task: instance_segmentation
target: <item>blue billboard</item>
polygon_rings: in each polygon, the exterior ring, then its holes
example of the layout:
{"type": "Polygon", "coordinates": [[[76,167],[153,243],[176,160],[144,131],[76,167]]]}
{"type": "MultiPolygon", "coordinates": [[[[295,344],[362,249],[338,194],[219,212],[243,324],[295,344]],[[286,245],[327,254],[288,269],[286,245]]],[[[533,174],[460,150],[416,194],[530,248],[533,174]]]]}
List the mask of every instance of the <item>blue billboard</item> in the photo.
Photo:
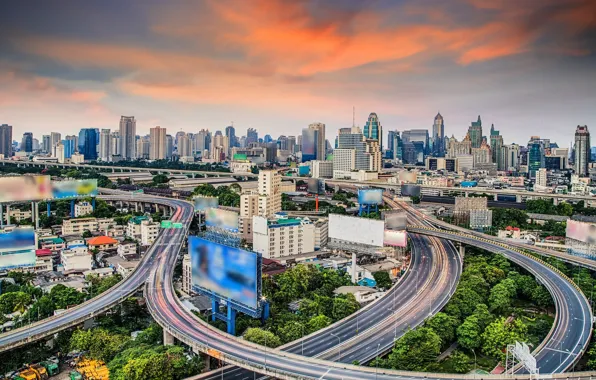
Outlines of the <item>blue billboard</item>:
{"type": "Polygon", "coordinates": [[[192,235],[188,241],[189,253],[191,259],[192,279],[192,285],[207,293],[212,293],[225,300],[229,300],[254,310],[258,308],[258,303],[260,287],[259,281],[261,268],[258,254],[206,240],[192,235]]]}
{"type": "Polygon", "coordinates": [[[9,232],[0,233],[0,270],[6,270],[23,267],[35,266],[36,257],[35,253],[36,245],[35,233],[33,228],[17,228],[9,232]]]}
{"type": "Polygon", "coordinates": [[[208,197],[198,196],[193,198],[194,206],[194,210],[197,211],[204,211],[210,208],[217,208],[218,206],[218,198],[216,197],[208,197]]]}
{"type": "Polygon", "coordinates": [[[62,199],[77,198],[92,197],[98,195],[98,188],[97,179],[84,179],[82,180],[56,181],[52,181],[52,187],[53,199],[62,199]]]}
{"type": "Polygon", "coordinates": [[[361,205],[379,205],[383,203],[383,189],[358,189],[358,203],[361,205]]]}

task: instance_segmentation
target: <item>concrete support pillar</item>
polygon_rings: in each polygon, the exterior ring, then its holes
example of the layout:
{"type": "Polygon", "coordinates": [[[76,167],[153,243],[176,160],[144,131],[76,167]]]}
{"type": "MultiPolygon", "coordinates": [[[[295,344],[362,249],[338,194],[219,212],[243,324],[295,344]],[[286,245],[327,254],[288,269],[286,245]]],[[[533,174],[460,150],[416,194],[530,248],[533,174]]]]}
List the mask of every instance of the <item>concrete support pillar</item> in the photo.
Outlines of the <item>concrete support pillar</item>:
{"type": "Polygon", "coordinates": [[[352,263],[351,280],[354,285],[356,282],[356,262],[357,260],[356,253],[352,253],[352,263]]]}
{"type": "Polygon", "coordinates": [[[235,328],[236,310],[234,309],[228,304],[227,311],[227,317],[228,321],[227,326],[227,330],[228,334],[235,335],[235,328]]]}
{"type": "Polygon", "coordinates": [[[163,342],[164,346],[170,345],[174,345],[174,339],[173,335],[172,335],[164,329],[163,332],[163,342]]]}
{"type": "Polygon", "coordinates": [[[159,210],[159,206],[156,202],[155,207],[156,213],[159,213],[160,209],[159,210]]]}
{"type": "Polygon", "coordinates": [[[469,195],[469,192],[465,191],[467,192],[464,192],[465,194],[466,199],[469,195]]]}
{"type": "Polygon", "coordinates": [[[201,360],[202,360],[205,366],[205,372],[211,371],[210,370],[210,356],[206,354],[202,353],[200,353],[201,360]]]}
{"type": "Polygon", "coordinates": [[[139,206],[139,204],[137,203],[135,203],[135,212],[138,212],[139,206]]]}
{"type": "Polygon", "coordinates": [[[555,197],[554,199],[553,197],[553,203],[556,207],[558,205],[560,201],[559,198],[555,197]]]}
{"type": "Polygon", "coordinates": [[[464,245],[460,243],[459,246],[459,253],[461,258],[463,259],[465,255],[465,245],[464,245]]]}
{"type": "Polygon", "coordinates": [[[35,225],[35,219],[36,215],[35,208],[35,202],[31,202],[31,219],[34,225],[35,225]]]}
{"type": "Polygon", "coordinates": [[[9,225],[11,224],[10,207],[10,205],[7,205],[6,208],[6,215],[7,213],[6,220],[6,224],[9,225]]]}

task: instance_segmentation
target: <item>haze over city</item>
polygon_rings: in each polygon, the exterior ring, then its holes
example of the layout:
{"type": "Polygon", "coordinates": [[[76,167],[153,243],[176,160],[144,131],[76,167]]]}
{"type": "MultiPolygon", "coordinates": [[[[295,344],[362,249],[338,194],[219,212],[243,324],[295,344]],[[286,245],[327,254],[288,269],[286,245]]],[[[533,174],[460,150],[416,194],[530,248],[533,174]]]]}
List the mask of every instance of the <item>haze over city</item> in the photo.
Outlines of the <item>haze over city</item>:
{"type": "Polygon", "coordinates": [[[438,110],[445,119],[445,133],[462,139],[471,121],[480,113],[486,125],[493,123],[505,137],[506,143],[527,141],[530,135],[542,135],[568,146],[576,125],[591,125],[596,118],[595,98],[595,2],[587,0],[559,1],[552,0],[515,2],[474,0],[448,1],[264,1],[150,2],[12,2],[4,4],[0,16],[3,31],[0,40],[0,115],[19,132],[30,131],[37,135],[52,129],[74,134],[81,128],[116,128],[121,115],[136,115],[140,135],[158,124],[172,132],[222,129],[233,121],[237,129],[257,128],[262,135],[295,135],[312,121],[325,122],[330,137],[340,128],[352,125],[352,107],[356,107],[356,124],[363,125],[370,111],[378,113],[386,131],[430,127],[438,110]]]}

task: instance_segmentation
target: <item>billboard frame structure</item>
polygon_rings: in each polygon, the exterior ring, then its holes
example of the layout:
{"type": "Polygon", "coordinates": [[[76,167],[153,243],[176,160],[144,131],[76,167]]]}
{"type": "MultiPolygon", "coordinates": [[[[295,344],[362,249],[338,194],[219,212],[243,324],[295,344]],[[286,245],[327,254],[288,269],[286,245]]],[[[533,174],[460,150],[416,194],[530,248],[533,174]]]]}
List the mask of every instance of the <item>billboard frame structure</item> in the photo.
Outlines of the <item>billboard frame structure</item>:
{"type": "Polygon", "coordinates": [[[359,211],[358,215],[361,216],[365,210],[369,215],[371,211],[371,206],[374,206],[374,212],[378,212],[379,210],[379,204],[383,203],[382,197],[383,191],[382,189],[366,188],[362,188],[358,189],[358,197],[359,211]],[[361,194],[365,193],[366,192],[378,192],[381,194],[381,198],[380,203],[367,203],[361,202],[361,194]]]}
{"type": "Polygon", "coordinates": [[[217,319],[224,321],[227,325],[227,332],[235,336],[236,328],[236,316],[237,312],[241,312],[253,318],[261,318],[265,320],[269,318],[269,306],[268,302],[264,302],[262,296],[262,262],[263,264],[262,254],[254,251],[250,251],[236,245],[223,244],[214,234],[195,235],[195,237],[214,243],[224,245],[228,247],[240,249],[247,252],[255,254],[256,258],[256,294],[257,300],[255,309],[249,307],[230,298],[226,298],[213,291],[194,284],[191,287],[193,291],[210,298],[212,307],[212,312],[211,317],[213,322],[217,319]],[[221,304],[226,306],[226,314],[219,312],[221,304]]]}

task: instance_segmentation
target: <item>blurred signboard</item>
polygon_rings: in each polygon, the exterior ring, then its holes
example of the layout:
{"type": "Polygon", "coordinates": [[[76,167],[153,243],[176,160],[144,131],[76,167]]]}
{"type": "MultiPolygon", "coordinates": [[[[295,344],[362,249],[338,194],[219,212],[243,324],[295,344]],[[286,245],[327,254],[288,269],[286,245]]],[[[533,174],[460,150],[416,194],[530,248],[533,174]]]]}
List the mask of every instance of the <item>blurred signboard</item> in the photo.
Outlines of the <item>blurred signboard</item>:
{"type": "Polygon", "coordinates": [[[325,186],[324,181],[321,180],[317,178],[309,178],[307,182],[308,188],[307,188],[309,193],[314,194],[325,194],[325,186]]]}
{"type": "Polygon", "coordinates": [[[596,224],[592,223],[583,222],[569,219],[566,226],[566,237],[590,244],[596,244],[596,224]]]}
{"type": "Polygon", "coordinates": [[[379,205],[383,203],[383,189],[358,189],[358,203],[361,205],[379,205]]]}
{"type": "Polygon", "coordinates": [[[389,230],[384,230],[384,245],[390,246],[405,247],[407,246],[407,236],[405,231],[389,230]]]}
{"type": "Polygon", "coordinates": [[[165,220],[161,221],[161,228],[172,228],[172,222],[168,220],[165,220]]]}
{"type": "Polygon", "coordinates": [[[401,195],[404,196],[413,196],[420,197],[420,187],[419,185],[415,185],[403,184],[401,187],[401,195]]]}
{"type": "Polygon", "coordinates": [[[98,190],[97,179],[81,179],[83,180],[61,181],[52,181],[52,191],[54,199],[60,199],[81,198],[95,196],[98,194],[98,190]]]}
{"type": "Polygon", "coordinates": [[[383,220],[385,221],[385,230],[405,230],[407,225],[407,215],[404,209],[400,209],[398,210],[382,211],[381,215],[383,220]]]}
{"type": "Polygon", "coordinates": [[[194,210],[197,211],[204,211],[208,209],[209,208],[217,208],[218,206],[218,198],[216,197],[208,197],[198,196],[193,198],[194,206],[194,210]]]}
{"type": "Polygon", "coordinates": [[[247,156],[248,155],[244,154],[235,153],[233,156],[233,161],[247,161],[247,156]]]}
{"type": "Polygon", "coordinates": [[[328,235],[331,243],[348,242],[354,244],[359,244],[369,246],[383,247],[383,241],[384,222],[380,220],[369,219],[336,214],[329,214],[328,235]]]}
{"type": "Polygon", "coordinates": [[[181,223],[172,223],[172,227],[176,229],[180,229],[184,228],[184,225],[181,223]]]}
{"type": "Polygon", "coordinates": [[[193,287],[212,293],[225,300],[231,300],[252,309],[257,309],[259,296],[258,275],[261,271],[257,254],[237,248],[227,246],[197,237],[191,236],[188,244],[191,261],[192,279],[193,287]]]}
{"type": "Polygon", "coordinates": [[[35,266],[36,257],[35,253],[36,245],[35,233],[33,228],[17,228],[9,232],[0,233],[0,270],[5,270],[23,267],[35,266]]]}
{"type": "Polygon", "coordinates": [[[43,200],[52,198],[52,191],[50,177],[48,176],[20,176],[18,177],[0,177],[0,203],[11,202],[31,201],[36,200],[43,200]]]}
{"type": "Polygon", "coordinates": [[[205,211],[205,223],[207,227],[215,228],[229,231],[234,233],[238,232],[239,226],[239,219],[238,214],[232,211],[225,210],[216,208],[210,208],[205,211]]]}

